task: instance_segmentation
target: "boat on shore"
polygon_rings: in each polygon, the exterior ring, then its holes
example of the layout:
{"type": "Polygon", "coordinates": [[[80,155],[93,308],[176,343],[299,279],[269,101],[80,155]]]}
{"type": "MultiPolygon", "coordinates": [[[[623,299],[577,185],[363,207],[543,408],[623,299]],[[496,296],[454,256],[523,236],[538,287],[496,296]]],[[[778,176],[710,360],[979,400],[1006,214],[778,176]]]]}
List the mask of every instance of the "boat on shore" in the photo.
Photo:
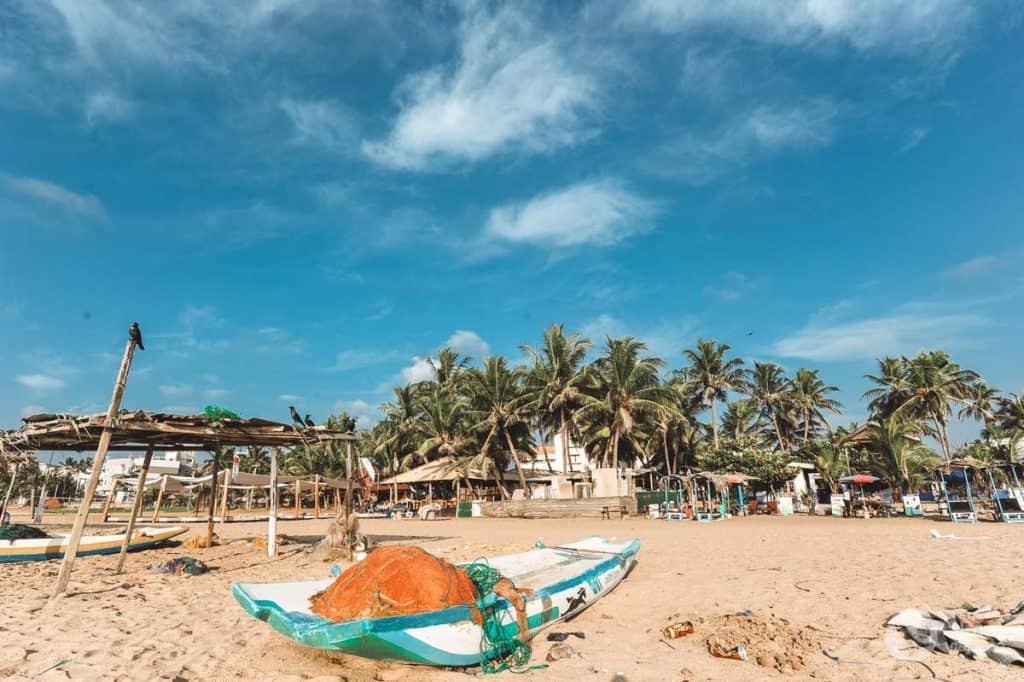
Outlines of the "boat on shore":
{"type": "MultiPolygon", "coordinates": [[[[495,638],[484,636],[484,627],[474,617],[475,605],[459,605],[422,613],[336,622],[312,613],[309,599],[331,585],[332,579],[288,583],[240,583],[232,586],[233,595],[248,613],[301,645],[373,659],[437,666],[458,667],[479,665],[490,652],[482,643],[495,638]]],[[[519,632],[516,610],[508,600],[491,592],[481,596],[478,606],[496,613],[506,635],[527,641],[547,627],[576,615],[618,586],[635,563],[640,544],[638,539],[616,542],[597,536],[553,548],[539,543],[532,551],[486,558],[486,563],[524,592],[526,633],[519,632]]]]}
{"type": "MultiPolygon", "coordinates": [[[[66,551],[68,543],[68,535],[52,533],[48,538],[25,538],[10,540],[0,540],[0,563],[39,561],[62,558],[66,551]]],[[[135,529],[128,546],[128,551],[135,551],[150,548],[186,532],[189,529],[179,526],[171,527],[144,527],[135,529]]],[[[125,534],[82,536],[76,557],[119,553],[125,534]]]]}

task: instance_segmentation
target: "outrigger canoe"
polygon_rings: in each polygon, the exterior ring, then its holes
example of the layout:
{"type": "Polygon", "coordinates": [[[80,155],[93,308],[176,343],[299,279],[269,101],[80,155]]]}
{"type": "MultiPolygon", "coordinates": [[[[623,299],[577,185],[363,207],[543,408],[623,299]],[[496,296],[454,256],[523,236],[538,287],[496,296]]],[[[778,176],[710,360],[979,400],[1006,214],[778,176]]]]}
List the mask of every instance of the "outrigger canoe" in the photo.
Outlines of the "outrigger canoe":
{"type": "MultiPolygon", "coordinates": [[[[232,591],[236,599],[250,615],[269,624],[277,631],[302,645],[374,659],[435,666],[458,667],[480,665],[482,658],[483,628],[474,621],[472,606],[463,605],[417,614],[336,622],[311,613],[309,598],[332,584],[333,579],[300,582],[233,584],[232,591]]],[[[500,611],[508,634],[528,640],[546,627],[575,615],[605,595],[621,582],[635,562],[640,545],[639,539],[615,542],[599,537],[593,537],[558,547],[547,547],[538,542],[536,549],[527,552],[487,558],[487,563],[513,582],[518,589],[529,588],[534,592],[526,597],[527,634],[518,633],[515,610],[506,600],[491,593],[483,596],[482,603],[500,611]]]]}
{"type": "MultiPolygon", "coordinates": [[[[11,540],[0,540],[0,563],[9,562],[22,562],[46,560],[64,557],[67,548],[68,536],[64,534],[54,534],[46,538],[31,538],[11,540]]],[[[128,551],[147,549],[186,532],[188,528],[175,527],[148,527],[136,528],[128,546],[128,551]]],[[[112,535],[90,536],[82,536],[76,555],[78,557],[94,555],[119,553],[125,533],[112,535]]]]}

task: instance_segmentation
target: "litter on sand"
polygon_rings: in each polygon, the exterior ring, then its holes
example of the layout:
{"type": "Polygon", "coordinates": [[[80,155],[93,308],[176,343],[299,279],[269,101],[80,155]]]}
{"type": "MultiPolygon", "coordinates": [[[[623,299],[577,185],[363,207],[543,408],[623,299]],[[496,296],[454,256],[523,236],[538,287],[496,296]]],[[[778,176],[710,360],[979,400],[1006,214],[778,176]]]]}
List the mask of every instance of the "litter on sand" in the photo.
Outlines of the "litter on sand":
{"type": "Polygon", "coordinates": [[[554,632],[547,634],[546,639],[547,641],[556,642],[563,642],[571,636],[574,636],[580,639],[585,639],[586,637],[585,632],[575,631],[573,632],[554,632]]]}
{"type": "Polygon", "coordinates": [[[190,576],[200,575],[206,573],[210,568],[200,560],[190,557],[185,556],[176,558],[168,561],[155,564],[148,571],[154,574],[170,574],[190,576]]]}
{"type": "Polygon", "coordinates": [[[707,618],[697,617],[674,623],[662,629],[659,633],[666,639],[676,639],[693,634],[699,634],[708,653],[714,657],[754,663],[761,667],[772,668],[780,672],[799,671],[806,667],[811,656],[818,653],[820,646],[820,639],[810,628],[797,626],[775,616],[765,616],[746,610],[742,612],[707,618]]]}
{"type": "Polygon", "coordinates": [[[892,616],[885,624],[889,627],[899,629],[910,639],[923,648],[942,653],[961,654],[972,659],[990,659],[1006,665],[1015,664],[1024,665],[1024,600],[1007,613],[990,605],[974,608],[962,608],[928,611],[916,609],[906,609],[892,616]]]}
{"type": "Polygon", "coordinates": [[[932,528],[930,532],[931,537],[935,539],[962,540],[987,540],[992,539],[988,536],[969,536],[971,537],[958,536],[954,534],[943,534],[937,529],[932,528]]]}

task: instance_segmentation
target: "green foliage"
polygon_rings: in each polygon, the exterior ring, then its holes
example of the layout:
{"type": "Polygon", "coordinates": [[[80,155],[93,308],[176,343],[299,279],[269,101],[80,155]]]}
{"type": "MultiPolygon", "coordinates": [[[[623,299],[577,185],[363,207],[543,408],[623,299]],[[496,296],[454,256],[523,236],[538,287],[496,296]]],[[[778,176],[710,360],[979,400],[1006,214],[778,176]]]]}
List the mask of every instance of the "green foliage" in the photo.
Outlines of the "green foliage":
{"type": "Polygon", "coordinates": [[[741,472],[756,478],[755,486],[773,491],[795,476],[795,472],[787,466],[791,458],[787,452],[763,448],[755,439],[745,439],[737,442],[724,441],[719,448],[709,448],[699,457],[698,462],[704,469],[719,473],[741,472]]]}

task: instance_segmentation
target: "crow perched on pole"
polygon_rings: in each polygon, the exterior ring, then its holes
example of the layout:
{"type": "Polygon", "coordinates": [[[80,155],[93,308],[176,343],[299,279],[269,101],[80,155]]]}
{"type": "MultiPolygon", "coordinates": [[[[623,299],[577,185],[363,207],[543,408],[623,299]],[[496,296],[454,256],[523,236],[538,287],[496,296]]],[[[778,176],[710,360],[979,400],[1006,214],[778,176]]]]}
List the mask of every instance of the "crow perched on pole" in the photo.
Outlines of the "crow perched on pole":
{"type": "Polygon", "coordinates": [[[312,420],[309,414],[306,414],[304,420],[305,425],[308,427],[312,428],[316,426],[315,422],[312,420]]]}
{"type": "Polygon", "coordinates": [[[145,350],[140,328],[137,322],[133,322],[128,333],[130,338],[140,350],[145,350]]]}
{"type": "Polygon", "coordinates": [[[292,419],[295,424],[299,427],[305,428],[306,425],[303,421],[301,415],[297,411],[294,406],[289,406],[290,414],[292,419]]]}

